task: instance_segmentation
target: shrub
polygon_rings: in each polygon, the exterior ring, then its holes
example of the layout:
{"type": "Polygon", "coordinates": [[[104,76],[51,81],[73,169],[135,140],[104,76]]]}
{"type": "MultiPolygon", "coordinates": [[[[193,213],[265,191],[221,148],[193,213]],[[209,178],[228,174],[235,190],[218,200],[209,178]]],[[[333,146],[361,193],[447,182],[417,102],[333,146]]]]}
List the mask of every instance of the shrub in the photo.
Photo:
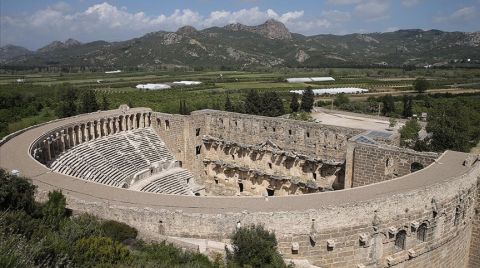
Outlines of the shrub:
{"type": "Polygon", "coordinates": [[[264,229],[263,225],[251,225],[249,226],[240,228],[234,232],[231,238],[233,253],[227,250],[227,257],[230,262],[234,262],[241,266],[264,267],[287,267],[277,250],[277,241],[274,233],[264,229]]]}
{"type": "Polygon", "coordinates": [[[101,226],[104,235],[111,238],[116,241],[122,242],[128,239],[135,239],[138,233],[136,229],[126,224],[119,222],[111,220],[107,220],[102,223],[101,226]]]}
{"type": "Polygon", "coordinates": [[[9,174],[4,170],[0,168],[0,209],[4,210],[7,209],[20,210],[24,210],[29,213],[35,212],[36,206],[34,198],[35,186],[29,182],[26,178],[13,176],[9,174]]]}
{"type": "Polygon", "coordinates": [[[75,243],[75,250],[76,254],[74,258],[75,263],[79,266],[88,267],[103,265],[125,263],[129,261],[130,253],[128,249],[124,246],[118,242],[112,240],[111,238],[107,237],[91,236],[93,237],[83,238],[79,240],[75,243]]]}
{"type": "Polygon", "coordinates": [[[63,194],[59,191],[48,192],[48,200],[42,207],[43,218],[46,223],[54,228],[58,228],[60,222],[66,215],[66,199],[63,194]]]}
{"type": "Polygon", "coordinates": [[[338,107],[339,107],[350,102],[350,100],[348,96],[343,93],[336,95],[336,96],[334,100],[334,105],[338,107]]]}

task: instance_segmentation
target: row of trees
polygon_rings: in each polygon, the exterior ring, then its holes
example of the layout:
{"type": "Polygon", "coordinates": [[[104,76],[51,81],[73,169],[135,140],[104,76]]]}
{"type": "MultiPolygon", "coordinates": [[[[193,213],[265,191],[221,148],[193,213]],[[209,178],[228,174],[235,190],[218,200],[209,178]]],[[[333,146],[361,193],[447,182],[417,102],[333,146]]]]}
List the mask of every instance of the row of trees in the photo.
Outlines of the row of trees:
{"type": "Polygon", "coordinates": [[[57,110],[57,114],[60,118],[72,116],[82,113],[89,113],[94,112],[100,110],[109,110],[110,104],[105,94],[102,96],[102,100],[100,103],[97,101],[97,97],[95,91],[91,90],[83,90],[81,94],[75,88],[69,88],[64,91],[59,93],[59,100],[60,104],[57,110]]]}
{"type": "Polygon", "coordinates": [[[35,186],[25,178],[13,176],[0,169],[0,267],[211,267],[215,268],[226,267],[287,267],[277,250],[277,241],[274,233],[266,230],[261,225],[241,227],[232,234],[231,238],[233,251],[227,251],[226,261],[218,256],[214,262],[210,261],[207,256],[182,250],[164,242],[148,244],[136,239],[137,235],[137,230],[123,223],[110,220],[101,220],[93,216],[85,214],[72,217],[66,207],[66,199],[60,191],[49,192],[47,203],[37,203],[34,198],[35,186]]]}
{"type": "MultiPolygon", "coordinates": [[[[273,117],[282,115],[286,113],[283,101],[277,93],[273,91],[267,91],[260,94],[257,90],[249,90],[245,97],[244,105],[235,106],[227,94],[224,107],[225,111],[234,112],[238,112],[250,114],[268,116],[273,117]]],[[[310,112],[314,104],[314,94],[311,88],[304,90],[302,96],[301,101],[299,103],[298,94],[292,94],[289,106],[292,113],[296,113],[300,111],[306,112],[310,112]]]]}

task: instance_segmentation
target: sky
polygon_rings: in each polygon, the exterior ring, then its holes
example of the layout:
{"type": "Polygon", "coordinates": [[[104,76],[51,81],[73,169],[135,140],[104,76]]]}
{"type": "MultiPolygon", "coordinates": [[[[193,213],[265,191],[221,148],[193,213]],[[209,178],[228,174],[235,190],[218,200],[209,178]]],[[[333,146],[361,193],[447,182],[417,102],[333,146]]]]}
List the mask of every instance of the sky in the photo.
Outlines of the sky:
{"type": "Polygon", "coordinates": [[[44,0],[0,0],[0,47],[9,44],[20,45],[32,50],[37,49],[55,40],[63,41],[71,37],[85,43],[98,40],[115,41],[122,41],[156,31],[174,31],[183,25],[190,25],[199,29],[239,22],[248,25],[258,25],[271,18],[282,21],[291,32],[307,35],[324,34],[339,34],[381,32],[388,32],[400,29],[437,29],[449,31],[480,31],[480,0],[129,0],[76,0],[66,1],[44,0]]]}

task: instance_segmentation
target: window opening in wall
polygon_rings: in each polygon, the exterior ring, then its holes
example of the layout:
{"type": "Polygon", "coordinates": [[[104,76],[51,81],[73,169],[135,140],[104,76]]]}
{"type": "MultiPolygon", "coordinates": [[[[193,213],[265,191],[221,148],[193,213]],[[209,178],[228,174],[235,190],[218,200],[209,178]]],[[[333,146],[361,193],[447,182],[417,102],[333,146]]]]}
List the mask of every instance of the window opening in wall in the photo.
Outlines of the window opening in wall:
{"type": "Polygon", "coordinates": [[[273,189],[267,188],[267,195],[270,196],[274,196],[274,194],[275,190],[273,189]]]}
{"type": "Polygon", "coordinates": [[[272,169],[272,163],[268,163],[269,168],[272,169]]]}
{"type": "Polygon", "coordinates": [[[196,131],[196,136],[199,136],[200,134],[200,128],[197,128],[196,131]]]}
{"type": "Polygon", "coordinates": [[[196,155],[199,155],[201,152],[201,145],[195,147],[196,151],[196,155]]]}
{"type": "Polygon", "coordinates": [[[237,121],[233,121],[235,122],[235,126],[239,126],[238,125],[237,121]]]}
{"type": "Polygon", "coordinates": [[[307,138],[311,137],[310,136],[310,133],[308,131],[306,134],[307,138]]]}
{"type": "Polygon", "coordinates": [[[396,234],[395,243],[395,247],[398,249],[404,250],[406,246],[406,232],[405,230],[401,230],[396,234]]]}
{"type": "Polygon", "coordinates": [[[276,128],[274,127],[272,129],[274,133],[276,130],[276,128]]]}
{"type": "Polygon", "coordinates": [[[315,180],[317,180],[317,176],[316,172],[311,173],[313,174],[314,181],[315,180]]]}
{"type": "Polygon", "coordinates": [[[197,196],[200,196],[200,193],[197,192],[193,195],[197,196]]]}
{"type": "Polygon", "coordinates": [[[264,130],[267,131],[267,126],[264,126],[264,130]]]}
{"type": "Polygon", "coordinates": [[[190,180],[188,177],[186,180],[187,184],[189,184],[190,180]]]}
{"type": "Polygon", "coordinates": [[[458,206],[455,210],[454,220],[454,224],[455,226],[459,224],[460,220],[460,209],[458,206]]]}
{"type": "Polygon", "coordinates": [[[180,166],[181,168],[183,164],[182,161],[178,161],[179,168],[180,166]]]}
{"type": "Polygon", "coordinates": [[[387,158],[385,163],[385,167],[390,167],[391,165],[391,159],[389,158],[387,158]]]}
{"type": "Polygon", "coordinates": [[[219,180],[218,179],[214,179],[216,185],[217,184],[218,186],[219,180]]]}
{"type": "Polygon", "coordinates": [[[289,135],[292,135],[292,130],[289,130],[289,135]]]}
{"type": "Polygon", "coordinates": [[[243,187],[243,183],[239,182],[238,184],[240,193],[243,192],[244,188],[243,187]]]}
{"type": "Polygon", "coordinates": [[[165,120],[165,130],[169,130],[170,129],[169,120],[165,120]]]}
{"type": "Polygon", "coordinates": [[[424,223],[420,225],[417,231],[417,239],[423,242],[425,242],[427,237],[426,238],[427,232],[427,225],[428,224],[424,223]]]}
{"type": "Polygon", "coordinates": [[[415,162],[414,161],[411,165],[410,170],[410,172],[415,172],[420,170],[424,168],[424,167],[421,163],[415,162]]]}
{"type": "Polygon", "coordinates": [[[156,121],[157,121],[157,125],[160,126],[161,126],[161,119],[157,118],[156,121]]]}
{"type": "Polygon", "coordinates": [[[232,159],[235,160],[235,158],[234,154],[231,154],[232,159]]]}

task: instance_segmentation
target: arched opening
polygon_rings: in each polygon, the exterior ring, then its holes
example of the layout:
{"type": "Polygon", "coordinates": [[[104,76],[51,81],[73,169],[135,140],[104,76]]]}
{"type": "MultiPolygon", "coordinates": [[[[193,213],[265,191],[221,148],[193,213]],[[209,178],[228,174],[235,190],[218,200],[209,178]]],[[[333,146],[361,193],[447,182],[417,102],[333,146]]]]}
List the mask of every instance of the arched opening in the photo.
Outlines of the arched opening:
{"type": "Polygon", "coordinates": [[[421,163],[415,162],[413,162],[410,167],[410,172],[415,172],[420,170],[424,168],[424,167],[421,163]]]}
{"type": "Polygon", "coordinates": [[[417,230],[417,239],[420,241],[425,242],[427,239],[427,230],[428,228],[426,223],[422,223],[417,230]]]}
{"type": "Polygon", "coordinates": [[[396,234],[395,241],[395,247],[400,250],[404,250],[406,246],[406,232],[405,230],[401,230],[396,234]]]}
{"type": "Polygon", "coordinates": [[[275,190],[270,188],[265,189],[267,190],[267,195],[270,196],[274,196],[274,194],[275,190]]]}
{"type": "Polygon", "coordinates": [[[243,187],[243,183],[241,182],[238,183],[240,193],[242,193],[244,189],[243,187]]]}
{"type": "Polygon", "coordinates": [[[169,130],[170,129],[169,120],[165,120],[165,130],[169,130]]]}

